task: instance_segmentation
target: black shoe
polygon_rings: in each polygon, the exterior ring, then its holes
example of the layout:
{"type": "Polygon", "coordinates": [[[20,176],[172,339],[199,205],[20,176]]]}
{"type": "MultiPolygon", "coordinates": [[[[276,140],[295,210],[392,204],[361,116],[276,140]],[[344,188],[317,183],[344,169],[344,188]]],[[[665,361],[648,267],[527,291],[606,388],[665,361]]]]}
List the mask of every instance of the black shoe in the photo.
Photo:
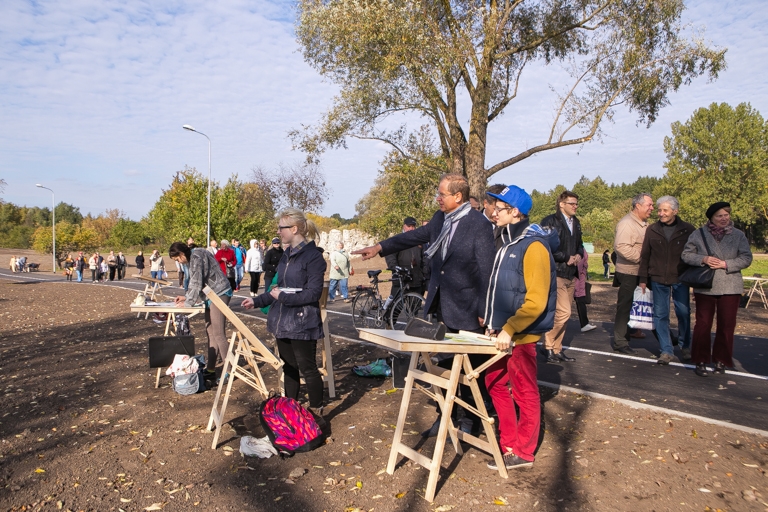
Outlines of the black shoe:
{"type": "Polygon", "coordinates": [[[624,346],[622,347],[618,347],[614,348],[614,351],[620,353],[630,355],[636,354],[635,350],[628,346],[624,346]]]}
{"type": "Polygon", "coordinates": [[[706,367],[703,363],[699,363],[696,365],[695,372],[696,374],[702,377],[708,377],[708,372],[706,367]]]}
{"type": "MultiPolygon", "coordinates": [[[[532,461],[527,461],[517,456],[512,452],[508,452],[504,454],[503,453],[502,458],[506,469],[513,469],[527,467],[532,467],[533,463],[532,461]]],[[[499,470],[495,460],[491,459],[487,464],[487,467],[492,470],[499,470]]]]}
{"type": "Polygon", "coordinates": [[[557,354],[555,354],[553,350],[546,350],[545,354],[547,363],[554,363],[558,364],[561,362],[560,359],[557,354]]]}
{"type": "Polygon", "coordinates": [[[556,354],[560,361],[568,362],[572,362],[576,360],[575,358],[567,356],[564,351],[562,351],[558,354],[556,354]]]}
{"type": "Polygon", "coordinates": [[[723,363],[717,362],[712,372],[714,374],[719,374],[721,375],[725,373],[725,368],[723,363]]]}
{"type": "Polygon", "coordinates": [[[425,438],[436,437],[438,433],[440,425],[441,419],[439,415],[431,427],[421,433],[421,437],[425,438]]]}

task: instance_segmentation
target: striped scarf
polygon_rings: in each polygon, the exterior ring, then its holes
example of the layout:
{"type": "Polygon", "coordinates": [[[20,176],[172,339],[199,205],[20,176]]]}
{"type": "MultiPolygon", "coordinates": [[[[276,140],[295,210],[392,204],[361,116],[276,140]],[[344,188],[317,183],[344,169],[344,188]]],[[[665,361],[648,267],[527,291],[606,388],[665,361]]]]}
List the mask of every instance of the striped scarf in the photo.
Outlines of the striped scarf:
{"type": "Polygon", "coordinates": [[[428,258],[432,259],[434,255],[440,248],[442,257],[445,258],[449,243],[449,239],[453,224],[457,222],[468,214],[471,209],[470,202],[466,202],[452,212],[445,215],[444,222],[440,233],[437,239],[430,246],[425,253],[428,258]]]}

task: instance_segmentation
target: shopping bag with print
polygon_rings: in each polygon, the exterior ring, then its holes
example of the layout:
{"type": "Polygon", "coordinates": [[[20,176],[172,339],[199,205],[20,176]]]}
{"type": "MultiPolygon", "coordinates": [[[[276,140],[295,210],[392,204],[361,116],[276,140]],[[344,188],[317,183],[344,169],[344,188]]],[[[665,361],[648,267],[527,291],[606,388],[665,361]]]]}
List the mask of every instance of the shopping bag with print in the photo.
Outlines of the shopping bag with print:
{"type": "Polygon", "coordinates": [[[653,322],[653,306],[652,293],[650,288],[646,288],[645,293],[639,285],[634,292],[634,297],[628,325],[630,328],[648,330],[654,329],[653,322]]]}

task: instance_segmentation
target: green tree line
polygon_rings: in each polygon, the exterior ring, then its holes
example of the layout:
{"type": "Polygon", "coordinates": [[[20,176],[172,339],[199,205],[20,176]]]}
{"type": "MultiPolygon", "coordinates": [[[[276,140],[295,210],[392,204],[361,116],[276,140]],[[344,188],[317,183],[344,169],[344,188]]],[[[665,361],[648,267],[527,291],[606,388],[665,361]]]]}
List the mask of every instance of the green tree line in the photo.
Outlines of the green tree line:
{"type": "MultiPolygon", "coordinates": [[[[208,180],[194,168],[186,167],[177,173],[147,215],[138,221],[131,220],[119,209],[108,210],[98,216],[82,215],[77,207],[63,202],[56,205],[56,260],[62,262],[68,253],[80,251],[89,252],[101,249],[120,251],[142,249],[149,244],[162,249],[179,240],[185,241],[191,236],[200,245],[206,244],[208,180]]],[[[273,171],[255,167],[249,181],[242,181],[234,174],[223,184],[211,181],[211,239],[238,238],[247,246],[249,239],[272,238],[276,229],[275,216],[278,208],[295,207],[308,211],[321,208],[328,195],[322,171],[315,162],[292,165],[280,165],[273,171]]],[[[49,208],[29,208],[0,201],[0,242],[4,248],[32,248],[41,253],[51,253],[53,248],[52,214],[49,208]]],[[[331,218],[314,216],[323,225],[339,227],[346,222],[337,215],[331,218]]]]}
{"type": "MultiPolygon", "coordinates": [[[[732,217],[736,225],[745,232],[754,246],[764,249],[768,238],[768,125],[757,110],[746,103],[733,107],[725,103],[714,103],[708,107],[696,110],[688,121],[672,123],[670,135],[664,141],[666,173],[660,178],[647,176],[639,178],[632,183],[610,184],[599,176],[591,180],[583,176],[573,185],[559,184],[547,191],[532,190],[533,206],[529,217],[535,223],[556,210],[556,199],[563,190],[569,189],[579,196],[578,216],[581,220],[585,242],[593,243],[599,251],[613,246],[615,224],[631,210],[631,198],[640,193],[650,193],[655,200],[664,195],[672,195],[680,201],[679,217],[698,226],[706,221],[705,212],[710,203],[726,200],[732,204],[732,217]]],[[[380,238],[399,232],[405,215],[428,220],[437,208],[434,196],[439,175],[450,168],[440,157],[427,155],[422,144],[422,154],[416,159],[405,157],[401,152],[392,151],[383,162],[374,186],[357,204],[360,227],[380,238]]]]}

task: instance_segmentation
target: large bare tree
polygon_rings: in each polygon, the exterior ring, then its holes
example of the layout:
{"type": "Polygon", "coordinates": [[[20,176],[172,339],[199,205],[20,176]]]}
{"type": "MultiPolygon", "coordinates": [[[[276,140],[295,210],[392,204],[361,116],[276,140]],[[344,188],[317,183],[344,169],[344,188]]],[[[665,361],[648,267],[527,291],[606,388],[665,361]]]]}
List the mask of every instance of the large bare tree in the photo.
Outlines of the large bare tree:
{"type": "Polygon", "coordinates": [[[412,130],[404,123],[390,129],[394,115],[407,111],[422,115],[436,134],[440,152],[450,171],[467,175],[474,194],[481,193],[491,175],[538,152],[586,142],[600,136],[600,122],[610,118],[620,104],[636,114],[639,122],[650,124],[668,101],[668,94],[702,74],[714,79],[725,66],[725,50],[711,48],[697,38],[685,38],[681,20],[683,0],[298,0],[297,35],[307,62],[341,88],[339,94],[318,124],[291,131],[294,146],[313,156],[330,147],[344,147],[348,137],[383,140],[405,156],[413,159],[408,142],[412,130]],[[485,165],[489,124],[499,117],[514,98],[526,67],[556,64],[564,66],[571,80],[553,86],[553,112],[542,112],[541,121],[548,123],[548,136],[532,147],[521,148],[503,160],[485,165]],[[459,120],[461,96],[469,98],[470,116],[467,130],[459,120]]]}

